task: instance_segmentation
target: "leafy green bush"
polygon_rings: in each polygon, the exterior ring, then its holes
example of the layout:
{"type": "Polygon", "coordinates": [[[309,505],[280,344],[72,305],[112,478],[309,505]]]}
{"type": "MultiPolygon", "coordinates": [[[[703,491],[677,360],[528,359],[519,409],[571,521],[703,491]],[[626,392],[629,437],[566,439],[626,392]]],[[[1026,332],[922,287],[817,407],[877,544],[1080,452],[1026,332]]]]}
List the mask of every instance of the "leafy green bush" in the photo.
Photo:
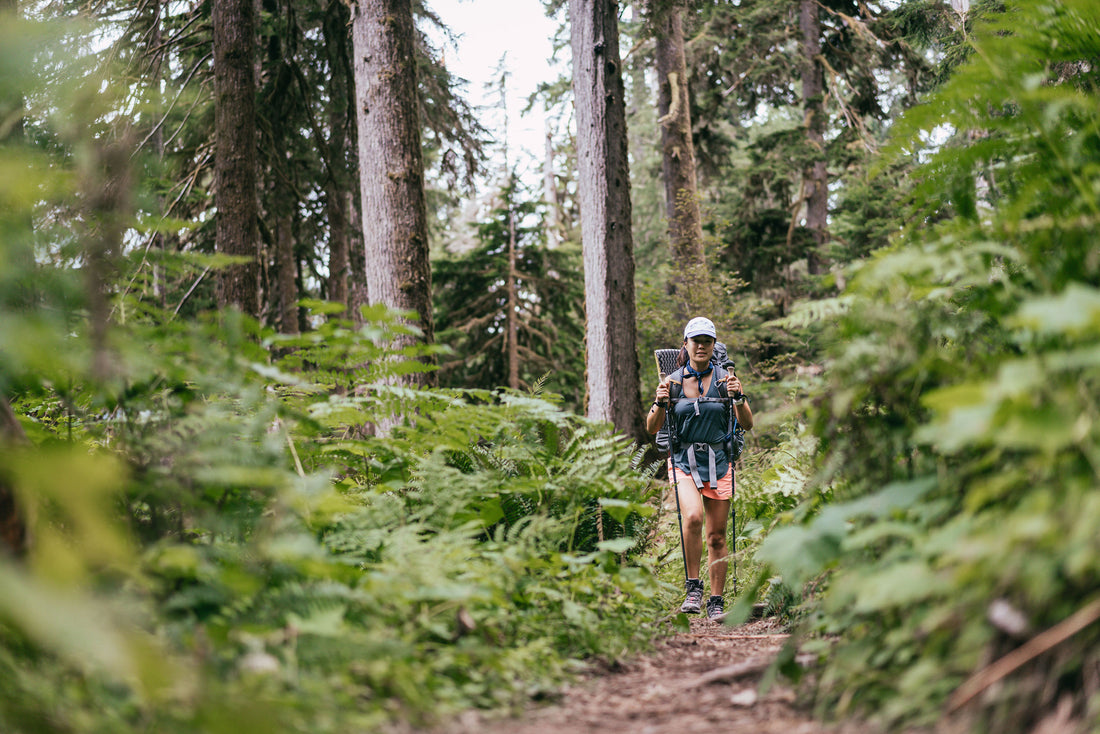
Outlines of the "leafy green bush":
{"type": "MultiPolygon", "coordinates": [[[[656,580],[640,559],[648,532],[647,479],[626,441],[535,396],[491,392],[377,390],[371,396],[341,395],[274,366],[242,359],[235,338],[210,340],[218,330],[199,325],[191,333],[207,338],[204,350],[182,349],[181,328],[135,330],[145,348],[142,364],[125,371],[127,386],[107,415],[85,410],[72,420],[82,429],[68,441],[66,423],[26,422],[43,441],[23,454],[15,469],[21,500],[50,505],[53,527],[37,530],[32,566],[42,569],[6,594],[3,631],[17,646],[5,645],[13,696],[0,711],[6,729],[18,731],[40,710],[54,710],[58,730],[127,729],[152,720],[160,730],[189,730],[199,722],[238,723],[284,730],[336,731],[398,718],[422,722],[459,707],[512,705],[563,680],[583,658],[616,658],[649,642],[656,613],[656,580]],[[86,589],[69,607],[82,615],[103,605],[104,593],[137,611],[124,617],[109,604],[98,625],[64,632],[61,619],[35,623],[16,610],[53,602],[51,580],[86,589]],[[153,654],[148,660],[133,652],[118,659],[83,660],[84,634],[134,638],[153,654]],[[392,408],[399,399],[412,418],[387,438],[355,438],[354,426],[392,408]],[[53,675],[76,675],[77,663],[92,663],[81,689],[56,691],[43,685],[53,675]],[[145,697],[129,685],[123,671],[135,668],[140,679],[164,679],[164,698],[145,697]],[[138,546],[118,524],[111,500],[121,500],[138,546]],[[244,695],[256,704],[230,714],[218,701],[244,695]],[[86,561],[86,571],[58,580],[58,570],[78,563],[63,550],[86,561]],[[103,474],[98,494],[90,494],[95,473],[103,474]],[[198,688],[176,701],[179,686],[198,688]]],[[[356,330],[331,320],[312,355],[294,353],[286,362],[325,365],[324,354],[384,353],[368,337],[385,340],[394,328],[385,319],[356,330]]],[[[29,416],[53,401],[47,386],[21,394],[18,404],[29,416]]],[[[90,382],[73,390],[94,402],[101,396],[90,382]]],[[[1,578],[23,578],[13,567],[1,578]]]]}
{"type": "Polygon", "coordinates": [[[1100,49],[1100,7],[1085,1],[1026,0],[974,22],[968,41],[974,50],[938,94],[899,122],[895,154],[926,156],[905,230],[896,245],[857,267],[845,298],[850,309],[838,323],[813,429],[822,444],[818,482],[831,484],[837,503],[799,516],[797,523],[773,531],[759,553],[797,587],[815,577],[824,590],[803,626],[821,655],[815,690],[818,710],[836,717],[858,712],[888,723],[930,723],[956,709],[971,731],[1028,732],[1065,701],[1072,728],[1089,731],[1098,725],[1097,625],[1086,626],[1058,647],[1040,647],[996,686],[972,684],[981,694],[971,700],[960,686],[969,676],[1094,601],[1098,566],[1097,448],[1100,438],[1096,397],[1100,392],[1100,260],[1095,242],[1097,170],[1100,163],[1100,77],[1094,61],[1100,49]],[[935,149],[926,148],[932,130],[950,136],[935,149]]]}

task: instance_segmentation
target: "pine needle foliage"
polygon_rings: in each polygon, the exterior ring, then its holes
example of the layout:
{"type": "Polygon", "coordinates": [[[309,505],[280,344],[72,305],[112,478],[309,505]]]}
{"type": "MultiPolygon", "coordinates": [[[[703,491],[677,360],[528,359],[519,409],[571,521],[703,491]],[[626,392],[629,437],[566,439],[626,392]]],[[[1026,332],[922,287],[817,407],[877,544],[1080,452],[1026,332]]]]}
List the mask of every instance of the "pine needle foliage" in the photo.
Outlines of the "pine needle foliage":
{"type": "Polygon", "coordinates": [[[576,410],[582,407],[584,358],[583,278],[578,248],[568,244],[554,248],[548,247],[544,234],[545,224],[536,214],[536,205],[519,181],[511,175],[498,191],[498,201],[476,226],[477,245],[470,251],[437,259],[433,264],[434,304],[438,337],[455,350],[441,360],[440,383],[448,387],[491,388],[509,384],[509,349],[517,352],[519,386],[530,389],[541,378],[544,389],[561,395],[566,405],[576,410]],[[508,325],[510,317],[516,321],[516,345],[509,344],[508,325]],[[514,271],[508,257],[513,249],[514,271]],[[510,299],[509,282],[516,290],[510,299]]]}

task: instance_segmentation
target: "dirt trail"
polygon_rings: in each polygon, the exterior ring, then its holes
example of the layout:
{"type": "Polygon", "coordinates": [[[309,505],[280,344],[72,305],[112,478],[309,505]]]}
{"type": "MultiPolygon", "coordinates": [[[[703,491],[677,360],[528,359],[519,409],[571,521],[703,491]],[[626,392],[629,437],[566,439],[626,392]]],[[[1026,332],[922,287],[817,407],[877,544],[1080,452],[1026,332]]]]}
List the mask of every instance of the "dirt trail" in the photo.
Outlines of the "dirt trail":
{"type": "Polygon", "coordinates": [[[594,674],[564,690],[561,699],[552,705],[530,708],[521,718],[493,719],[472,711],[439,734],[542,734],[550,732],[577,734],[682,734],[686,732],[720,732],[738,734],[816,734],[833,731],[795,708],[793,690],[776,684],[762,698],[756,694],[764,665],[781,649],[786,636],[774,620],[760,620],[733,629],[704,619],[693,619],[691,633],[682,633],[660,642],[654,652],[630,662],[617,672],[594,674]]]}

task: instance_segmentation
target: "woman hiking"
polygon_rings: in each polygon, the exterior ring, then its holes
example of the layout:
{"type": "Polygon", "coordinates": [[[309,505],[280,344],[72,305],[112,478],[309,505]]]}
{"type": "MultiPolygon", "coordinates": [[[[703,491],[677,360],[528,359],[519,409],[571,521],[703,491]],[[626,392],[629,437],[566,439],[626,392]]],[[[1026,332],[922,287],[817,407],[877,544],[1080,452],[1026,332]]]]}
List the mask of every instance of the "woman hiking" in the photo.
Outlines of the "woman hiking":
{"type": "Polygon", "coordinates": [[[713,322],[703,316],[690,319],[684,330],[684,342],[678,360],[679,369],[658,383],[653,404],[646,416],[646,430],[654,435],[664,426],[672,394],[673,435],[677,438],[669,457],[669,480],[673,482],[682,519],[681,542],[685,558],[686,596],[680,611],[692,614],[701,612],[704,586],[699,573],[703,547],[702,534],[704,524],[709,564],[710,595],[706,604],[707,618],[719,618],[724,612],[724,589],[728,565],[726,532],[733,494],[734,470],[727,449],[729,419],[726,407],[731,403],[740,428],[752,429],[753,415],[738,377],[711,362],[716,342],[716,331],[713,322]],[[729,400],[722,400],[722,382],[729,400]],[[699,400],[700,396],[717,400],[699,400]]]}

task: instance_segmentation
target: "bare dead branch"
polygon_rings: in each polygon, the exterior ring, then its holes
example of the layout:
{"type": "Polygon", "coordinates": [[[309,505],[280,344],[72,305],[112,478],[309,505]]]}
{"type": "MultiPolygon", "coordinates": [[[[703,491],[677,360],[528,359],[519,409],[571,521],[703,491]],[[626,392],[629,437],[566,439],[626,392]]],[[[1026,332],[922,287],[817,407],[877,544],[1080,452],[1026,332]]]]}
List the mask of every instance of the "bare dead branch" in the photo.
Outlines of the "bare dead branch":
{"type": "Polygon", "coordinates": [[[1100,619],[1100,599],[1096,599],[1065,619],[973,675],[956,690],[949,701],[948,708],[949,713],[955,712],[994,683],[1001,680],[1026,663],[1061,643],[1100,619]]]}

